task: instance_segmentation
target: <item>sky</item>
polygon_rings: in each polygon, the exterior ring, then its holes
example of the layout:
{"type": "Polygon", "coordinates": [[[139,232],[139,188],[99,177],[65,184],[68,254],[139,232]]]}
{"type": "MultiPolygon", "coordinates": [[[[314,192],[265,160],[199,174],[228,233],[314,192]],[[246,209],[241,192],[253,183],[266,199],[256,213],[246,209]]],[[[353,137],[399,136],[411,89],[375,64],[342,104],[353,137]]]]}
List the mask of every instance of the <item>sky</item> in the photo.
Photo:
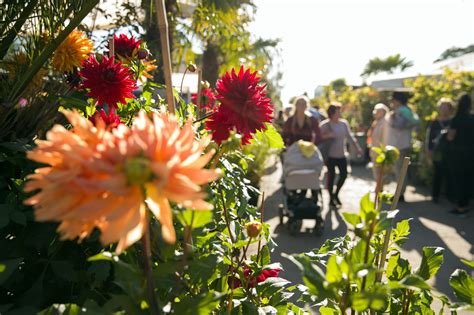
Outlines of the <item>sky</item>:
{"type": "Polygon", "coordinates": [[[279,66],[283,74],[282,100],[284,104],[293,96],[307,92],[311,97],[317,85],[325,85],[336,78],[345,78],[349,84],[362,84],[360,74],[368,60],[374,57],[385,57],[398,53],[414,63],[413,71],[420,72],[429,68],[444,50],[453,46],[464,47],[474,43],[474,0],[370,0],[363,1],[351,0],[255,0],[257,7],[255,20],[250,28],[255,36],[265,38],[280,38],[280,58],[271,63],[279,66]]]}

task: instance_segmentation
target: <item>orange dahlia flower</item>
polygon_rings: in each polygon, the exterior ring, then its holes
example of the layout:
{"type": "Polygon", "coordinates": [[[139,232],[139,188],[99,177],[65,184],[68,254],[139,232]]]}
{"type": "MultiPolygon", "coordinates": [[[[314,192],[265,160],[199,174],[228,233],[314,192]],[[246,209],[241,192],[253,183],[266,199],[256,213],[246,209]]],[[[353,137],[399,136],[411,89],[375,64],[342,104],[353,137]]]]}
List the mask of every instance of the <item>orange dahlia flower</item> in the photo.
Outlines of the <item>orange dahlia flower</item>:
{"type": "Polygon", "coordinates": [[[202,153],[208,143],[207,139],[196,140],[194,131],[190,121],[181,129],[176,118],[164,112],[151,114],[151,118],[143,111],[136,117],[131,128],[122,124],[113,129],[108,129],[100,121],[96,126],[76,112],[64,111],[66,116],[72,125],[72,129],[68,130],[57,124],[47,135],[47,140],[37,142],[38,146],[28,153],[28,158],[49,165],[38,169],[31,175],[25,187],[26,191],[41,190],[36,194],[24,202],[35,207],[35,218],[40,221],[61,221],[58,229],[63,239],[84,239],[97,227],[101,232],[100,240],[104,245],[119,242],[115,252],[119,253],[141,238],[147,223],[146,207],[161,222],[163,239],[172,244],[176,239],[169,201],[198,210],[212,209],[211,205],[204,201],[205,194],[200,186],[218,178],[219,174],[217,170],[203,169],[215,152],[202,153]]]}
{"type": "Polygon", "coordinates": [[[53,58],[52,64],[55,70],[62,72],[72,72],[76,67],[80,67],[83,61],[87,59],[89,55],[93,50],[93,44],[91,40],[87,38],[83,32],[75,30],[71,32],[65,40],[59,46],[54,53],[53,58]]]}

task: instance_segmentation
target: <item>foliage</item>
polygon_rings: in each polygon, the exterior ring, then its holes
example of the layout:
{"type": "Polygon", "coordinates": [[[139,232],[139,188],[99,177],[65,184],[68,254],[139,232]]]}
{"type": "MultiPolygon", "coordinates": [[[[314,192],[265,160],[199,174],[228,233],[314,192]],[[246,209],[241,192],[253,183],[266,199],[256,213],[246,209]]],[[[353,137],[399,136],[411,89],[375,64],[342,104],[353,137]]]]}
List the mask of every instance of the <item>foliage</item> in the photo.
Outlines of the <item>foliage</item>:
{"type": "MultiPolygon", "coordinates": [[[[430,122],[436,118],[437,114],[437,104],[440,99],[444,97],[455,101],[461,94],[471,90],[474,86],[474,72],[456,72],[446,68],[442,75],[429,77],[427,76],[419,76],[415,79],[406,81],[405,85],[413,89],[412,96],[409,101],[422,121],[418,132],[418,139],[423,141],[430,122]]],[[[425,184],[430,182],[432,174],[432,167],[427,163],[420,163],[419,169],[417,170],[419,179],[420,177],[425,184]]],[[[419,159],[414,160],[418,161],[419,159]]]]}
{"type": "Polygon", "coordinates": [[[474,44],[472,44],[465,47],[452,47],[445,50],[435,61],[436,62],[437,62],[461,56],[470,53],[474,52],[474,44]]]}
{"type": "Polygon", "coordinates": [[[361,75],[363,77],[368,77],[368,76],[384,72],[388,73],[392,73],[398,69],[402,71],[408,68],[413,66],[413,62],[407,61],[405,57],[401,57],[400,54],[396,54],[383,58],[375,57],[369,60],[364,69],[361,75]]]}
{"type": "MultiPolygon", "coordinates": [[[[405,259],[401,257],[399,247],[406,239],[410,232],[409,220],[403,220],[397,223],[393,231],[391,228],[398,210],[392,211],[381,211],[382,203],[376,208],[369,193],[361,199],[359,214],[343,213],[343,217],[350,227],[353,235],[327,240],[322,247],[307,253],[295,255],[290,257],[302,271],[303,279],[309,290],[311,304],[318,307],[321,314],[345,314],[349,310],[365,313],[380,312],[392,314],[435,314],[431,305],[434,299],[439,299],[442,304],[441,314],[446,307],[455,315],[459,309],[472,308],[472,303],[474,280],[464,271],[456,270],[451,277],[450,283],[462,303],[456,304],[449,301],[446,296],[438,296],[426,281],[434,277],[442,264],[444,249],[439,247],[423,247],[422,261],[416,269],[405,259]],[[390,233],[388,245],[389,257],[385,257],[383,250],[386,233],[390,233]],[[387,264],[380,270],[382,260],[387,264]]],[[[381,194],[381,200],[387,199],[381,194]]]]}

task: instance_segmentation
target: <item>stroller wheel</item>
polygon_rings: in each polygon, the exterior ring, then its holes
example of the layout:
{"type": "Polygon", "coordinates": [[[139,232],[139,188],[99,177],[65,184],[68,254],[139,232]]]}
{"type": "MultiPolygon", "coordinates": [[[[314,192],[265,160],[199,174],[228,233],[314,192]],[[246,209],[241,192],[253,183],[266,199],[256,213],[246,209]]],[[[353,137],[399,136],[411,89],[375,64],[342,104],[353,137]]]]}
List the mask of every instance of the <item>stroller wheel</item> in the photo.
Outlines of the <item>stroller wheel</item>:
{"type": "Polygon", "coordinates": [[[288,222],[288,228],[290,235],[296,235],[300,230],[302,226],[302,220],[292,219],[291,218],[288,222]]]}
{"type": "Polygon", "coordinates": [[[279,223],[280,225],[284,223],[284,206],[283,204],[279,204],[278,210],[279,214],[279,223]]]}
{"type": "Polygon", "coordinates": [[[317,236],[321,236],[323,235],[324,227],[324,222],[322,218],[320,217],[319,216],[316,220],[316,224],[314,230],[314,234],[317,236]]]}

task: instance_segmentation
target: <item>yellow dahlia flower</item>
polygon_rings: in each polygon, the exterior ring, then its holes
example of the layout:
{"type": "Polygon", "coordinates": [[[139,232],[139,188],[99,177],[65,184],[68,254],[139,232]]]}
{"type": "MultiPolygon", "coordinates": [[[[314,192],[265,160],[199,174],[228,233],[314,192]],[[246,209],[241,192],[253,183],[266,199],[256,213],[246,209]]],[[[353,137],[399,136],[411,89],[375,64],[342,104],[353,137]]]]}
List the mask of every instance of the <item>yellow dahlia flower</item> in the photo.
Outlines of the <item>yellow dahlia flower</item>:
{"type": "Polygon", "coordinates": [[[62,72],[69,72],[73,71],[75,67],[81,67],[83,60],[87,59],[89,54],[93,51],[93,44],[91,40],[86,37],[84,33],[76,30],[71,32],[68,36],[60,45],[54,53],[53,58],[52,64],[55,70],[62,72]]]}

